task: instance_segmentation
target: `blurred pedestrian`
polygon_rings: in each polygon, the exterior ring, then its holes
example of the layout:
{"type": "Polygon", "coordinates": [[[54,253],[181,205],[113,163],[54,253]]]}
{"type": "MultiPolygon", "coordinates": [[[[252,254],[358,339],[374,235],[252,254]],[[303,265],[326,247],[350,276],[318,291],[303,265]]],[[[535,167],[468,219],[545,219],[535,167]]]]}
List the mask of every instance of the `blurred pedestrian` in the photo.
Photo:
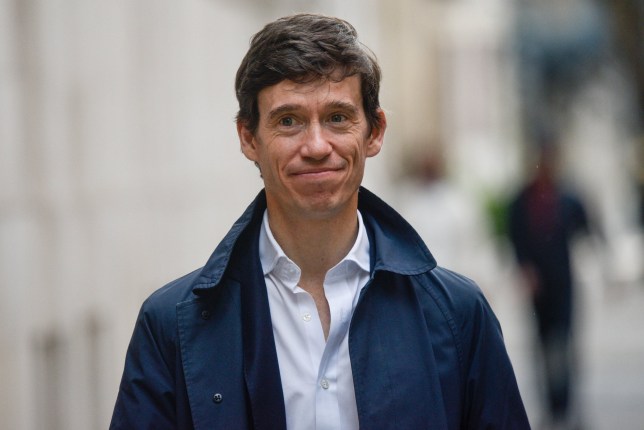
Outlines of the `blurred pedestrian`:
{"type": "Polygon", "coordinates": [[[534,174],[513,200],[509,209],[509,233],[521,274],[529,294],[536,318],[537,335],[544,366],[547,418],[554,428],[568,428],[572,421],[571,410],[574,347],[572,340],[573,311],[574,307],[573,274],[571,263],[571,242],[576,233],[588,231],[587,213],[579,197],[569,190],[565,190],[558,178],[559,150],[556,136],[544,133],[537,145],[538,154],[534,174]]]}
{"type": "Polygon", "coordinates": [[[414,228],[439,260],[442,266],[474,278],[483,285],[494,286],[499,273],[488,268],[494,266],[493,255],[487,230],[487,226],[483,211],[469,195],[450,178],[446,159],[441,144],[437,144],[432,149],[415,152],[406,166],[407,178],[397,186],[397,209],[414,228]]]}

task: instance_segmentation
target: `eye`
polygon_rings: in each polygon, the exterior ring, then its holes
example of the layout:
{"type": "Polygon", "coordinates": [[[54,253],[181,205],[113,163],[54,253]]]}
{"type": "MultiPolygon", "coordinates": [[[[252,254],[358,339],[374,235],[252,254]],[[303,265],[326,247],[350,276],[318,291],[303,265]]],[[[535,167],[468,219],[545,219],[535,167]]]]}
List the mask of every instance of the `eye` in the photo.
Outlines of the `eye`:
{"type": "Polygon", "coordinates": [[[332,122],[336,122],[336,123],[345,121],[346,120],[346,116],[342,114],[333,114],[332,116],[331,114],[330,121],[332,122]]]}
{"type": "Polygon", "coordinates": [[[294,119],[291,117],[284,117],[279,120],[279,124],[283,126],[287,126],[288,127],[294,125],[294,119]]]}

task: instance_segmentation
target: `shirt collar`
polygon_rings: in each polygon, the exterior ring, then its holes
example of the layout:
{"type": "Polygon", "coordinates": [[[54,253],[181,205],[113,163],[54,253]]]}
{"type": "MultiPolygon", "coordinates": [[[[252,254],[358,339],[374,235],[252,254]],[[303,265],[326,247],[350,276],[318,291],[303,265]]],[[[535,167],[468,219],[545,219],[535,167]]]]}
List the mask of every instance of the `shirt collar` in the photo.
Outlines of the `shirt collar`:
{"type": "MultiPolygon", "coordinates": [[[[283,266],[288,266],[297,268],[297,274],[299,279],[299,269],[295,263],[286,255],[275,239],[270,228],[267,211],[264,211],[259,240],[259,251],[261,264],[264,276],[283,266]]],[[[357,210],[358,228],[358,232],[356,240],[353,246],[347,255],[335,266],[328,272],[332,276],[341,275],[346,272],[342,268],[348,268],[350,262],[355,264],[358,268],[369,273],[370,266],[369,241],[361,214],[357,210]]]]}
{"type": "MultiPolygon", "coordinates": [[[[365,188],[361,187],[359,193],[358,207],[363,220],[371,254],[370,269],[372,274],[378,271],[387,271],[400,274],[409,275],[424,273],[436,267],[436,262],[418,234],[398,213],[378,197],[365,188]]],[[[196,271],[192,292],[197,295],[205,294],[220,283],[225,273],[229,273],[233,278],[245,275],[248,270],[248,251],[258,252],[258,238],[262,223],[262,217],[266,208],[266,199],[265,190],[262,190],[237,220],[216,248],[204,266],[196,271]],[[244,257],[237,256],[233,258],[236,250],[242,253],[244,257]]]]}

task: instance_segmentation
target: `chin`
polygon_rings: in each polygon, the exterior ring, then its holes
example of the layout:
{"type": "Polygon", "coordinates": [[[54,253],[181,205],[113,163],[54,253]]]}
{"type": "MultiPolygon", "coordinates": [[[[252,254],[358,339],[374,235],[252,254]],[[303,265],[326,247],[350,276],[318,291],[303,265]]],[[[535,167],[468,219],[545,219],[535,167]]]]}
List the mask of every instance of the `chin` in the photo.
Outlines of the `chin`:
{"type": "Polygon", "coordinates": [[[324,219],[332,217],[340,213],[349,206],[354,200],[353,195],[345,195],[341,193],[327,193],[329,192],[306,196],[300,202],[300,206],[306,214],[307,212],[309,217],[317,219],[324,219]]]}

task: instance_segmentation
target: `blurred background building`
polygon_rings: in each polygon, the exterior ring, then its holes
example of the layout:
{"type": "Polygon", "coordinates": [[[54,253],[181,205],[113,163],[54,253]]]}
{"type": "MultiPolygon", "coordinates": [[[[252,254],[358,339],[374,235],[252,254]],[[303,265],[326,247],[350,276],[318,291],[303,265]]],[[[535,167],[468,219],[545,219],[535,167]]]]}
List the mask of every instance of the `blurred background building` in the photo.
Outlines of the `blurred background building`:
{"type": "Polygon", "coordinates": [[[644,150],[643,5],[638,0],[372,0],[237,0],[112,0],[0,0],[0,388],[0,428],[34,430],[102,429],[108,425],[133,324],[141,302],[155,289],[204,263],[218,241],[262,186],[255,168],[240,154],[235,129],[234,75],[253,33],[269,20],[295,11],[315,11],[341,16],[355,25],[364,43],[375,51],[383,68],[382,102],[390,122],[383,153],[369,162],[365,184],[405,214],[419,230],[440,263],[474,278],[487,294],[501,321],[531,420],[536,426],[542,419],[531,327],[533,322],[520,290],[504,233],[504,203],[522,181],[533,135],[542,124],[555,125],[562,133],[565,177],[584,196],[604,238],[580,243],[574,254],[580,282],[579,345],[582,357],[578,410],[590,428],[640,429],[644,420],[644,353],[643,218],[644,150]]]}

